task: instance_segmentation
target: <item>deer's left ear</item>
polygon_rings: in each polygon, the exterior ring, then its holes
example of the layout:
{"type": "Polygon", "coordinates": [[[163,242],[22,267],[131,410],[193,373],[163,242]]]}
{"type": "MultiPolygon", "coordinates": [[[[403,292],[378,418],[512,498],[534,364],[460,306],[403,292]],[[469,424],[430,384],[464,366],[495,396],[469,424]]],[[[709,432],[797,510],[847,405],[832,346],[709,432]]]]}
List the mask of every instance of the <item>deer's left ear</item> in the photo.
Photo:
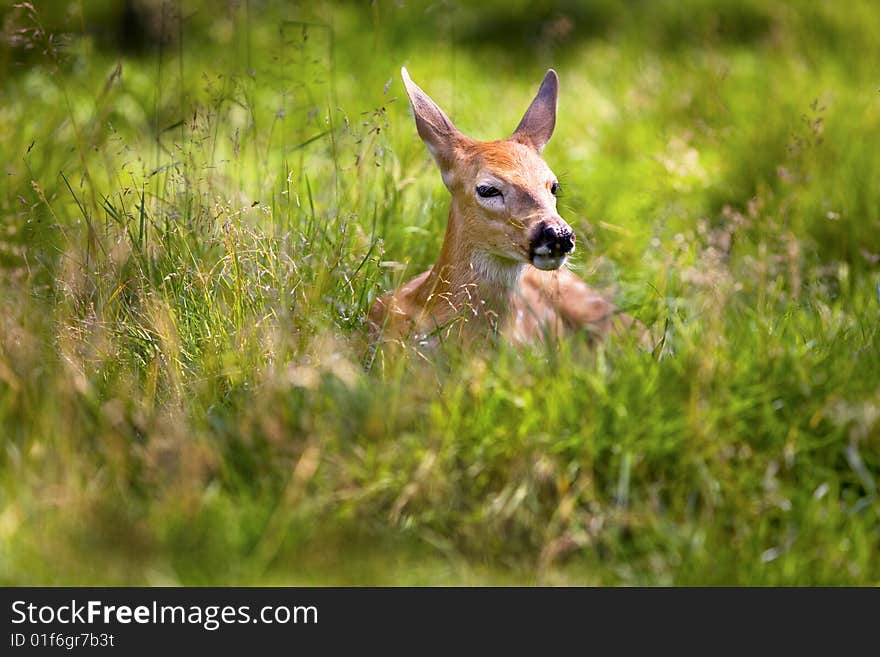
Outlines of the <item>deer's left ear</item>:
{"type": "Polygon", "coordinates": [[[546,145],[551,137],[555,127],[557,109],[558,89],[558,77],[554,69],[549,69],[534,99],[510,139],[512,139],[533,147],[540,153],[546,145]]]}

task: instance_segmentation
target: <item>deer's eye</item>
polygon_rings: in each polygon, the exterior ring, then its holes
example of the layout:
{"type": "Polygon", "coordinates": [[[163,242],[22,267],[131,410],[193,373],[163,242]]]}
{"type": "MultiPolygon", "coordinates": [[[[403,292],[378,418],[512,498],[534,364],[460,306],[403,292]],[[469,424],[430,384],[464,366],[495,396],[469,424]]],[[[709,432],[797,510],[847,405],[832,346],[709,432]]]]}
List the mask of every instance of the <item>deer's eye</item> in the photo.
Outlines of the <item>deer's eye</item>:
{"type": "Polygon", "coordinates": [[[493,186],[487,185],[479,185],[476,187],[476,191],[479,196],[483,198],[487,198],[499,196],[503,196],[500,190],[493,186]]]}
{"type": "Polygon", "coordinates": [[[561,191],[561,188],[558,182],[553,182],[551,185],[550,189],[551,193],[555,196],[561,191]]]}

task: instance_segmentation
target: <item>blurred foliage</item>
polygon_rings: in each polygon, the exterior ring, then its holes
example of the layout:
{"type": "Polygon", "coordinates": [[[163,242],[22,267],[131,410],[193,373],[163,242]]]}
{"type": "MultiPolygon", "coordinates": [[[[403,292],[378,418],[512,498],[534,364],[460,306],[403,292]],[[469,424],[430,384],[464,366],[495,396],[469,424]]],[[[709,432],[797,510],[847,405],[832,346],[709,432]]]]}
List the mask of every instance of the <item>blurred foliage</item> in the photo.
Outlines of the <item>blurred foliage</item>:
{"type": "Polygon", "coordinates": [[[877,584],[880,531],[877,478],[880,467],[880,82],[872,54],[880,43],[880,10],[875,3],[687,1],[315,3],[104,0],[19,4],[2,10],[0,131],[5,167],[0,207],[0,581],[7,584],[508,583],[663,584],[877,584]],[[372,298],[432,264],[442,239],[448,196],[408,117],[398,73],[402,64],[472,137],[496,140],[513,130],[548,65],[562,78],[558,129],[544,155],[563,183],[562,213],[594,247],[579,253],[573,267],[665,338],[655,358],[623,340],[590,350],[579,337],[530,349],[461,353],[452,345],[427,353],[412,345],[396,358],[369,347],[363,320],[372,298]]]}

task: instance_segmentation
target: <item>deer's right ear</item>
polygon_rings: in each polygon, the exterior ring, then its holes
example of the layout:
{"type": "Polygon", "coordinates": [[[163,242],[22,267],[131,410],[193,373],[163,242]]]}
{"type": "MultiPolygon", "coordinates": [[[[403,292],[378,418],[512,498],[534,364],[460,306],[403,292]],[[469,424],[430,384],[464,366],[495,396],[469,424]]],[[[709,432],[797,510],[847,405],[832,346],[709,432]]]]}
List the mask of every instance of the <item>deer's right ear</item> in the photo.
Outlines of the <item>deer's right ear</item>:
{"type": "Polygon", "coordinates": [[[410,101],[419,135],[440,167],[445,179],[448,170],[453,163],[456,143],[461,135],[449,118],[429,96],[412,81],[405,67],[401,67],[401,74],[410,101]]]}

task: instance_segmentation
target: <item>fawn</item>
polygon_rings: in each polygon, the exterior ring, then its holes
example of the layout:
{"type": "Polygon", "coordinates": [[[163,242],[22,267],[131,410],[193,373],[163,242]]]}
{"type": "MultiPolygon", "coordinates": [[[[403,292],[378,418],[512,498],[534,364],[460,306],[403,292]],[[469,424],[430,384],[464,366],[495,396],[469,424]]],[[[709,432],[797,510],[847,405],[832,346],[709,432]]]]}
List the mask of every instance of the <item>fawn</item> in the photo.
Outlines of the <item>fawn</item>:
{"type": "Polygon", "coordinates": [[[412,81],[405,67],[401,71],[419,134],[440,169],[443,182],[451,194],[451,206],[443,246],[435,265],[398,289],[375,300],[369,316],[373,337],[394,340],[404,338],[424,339],[430,335],[489,336],[497,334],[515,344],[526,344],[575,330],[585,330],[597,338],[633,325],[635,320],[617,310],[614,305],[563,266],[576,245],[573,230],[556,211],[558,182],[540,154],[552,135],[556,120],[558,77],[553,69],[548,70],[537,94],[513,134],[505,140],[481,143],[464,136],[430,97],[412,81]]]}

